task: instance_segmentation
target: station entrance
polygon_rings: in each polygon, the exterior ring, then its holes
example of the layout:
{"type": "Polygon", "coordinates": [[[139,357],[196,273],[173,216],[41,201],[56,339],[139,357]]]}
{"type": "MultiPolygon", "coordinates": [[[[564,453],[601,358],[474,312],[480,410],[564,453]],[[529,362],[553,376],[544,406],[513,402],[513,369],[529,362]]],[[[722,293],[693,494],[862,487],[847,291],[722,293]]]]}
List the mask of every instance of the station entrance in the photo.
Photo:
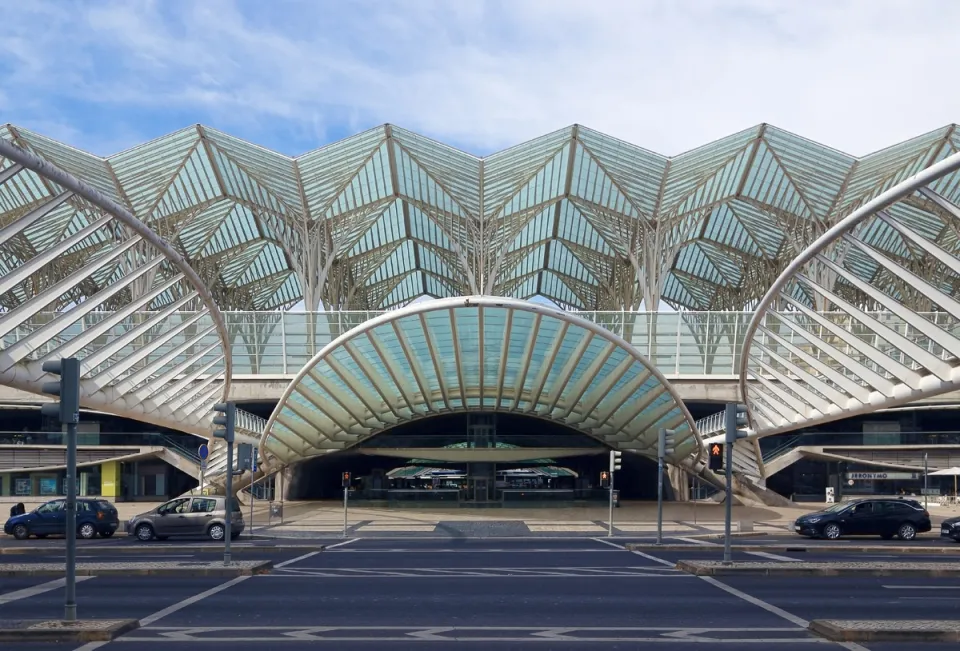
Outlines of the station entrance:
{"type": "MultiPolygon", "coordinates": [[[[563,505],[604,502],[610,495],[600,484],[600,473],[607,468],[609,447],[582,432],[552,422],[515,414],[475,412],[437,416],[407,423],[370,438],[349,449],[299,463],[292,469],[288,499],[335,499],[342,495],[340,479],[343,472],[351,472],[351,501],[380,506],[439,506],[481,508],[563,505]]],[[[643,456],[627,453],[616,486],[624,499],[656,499],[656,463],[643,456]]],[[[665,486],[668,496],[673,495],[669,483],[665,486]]]]}

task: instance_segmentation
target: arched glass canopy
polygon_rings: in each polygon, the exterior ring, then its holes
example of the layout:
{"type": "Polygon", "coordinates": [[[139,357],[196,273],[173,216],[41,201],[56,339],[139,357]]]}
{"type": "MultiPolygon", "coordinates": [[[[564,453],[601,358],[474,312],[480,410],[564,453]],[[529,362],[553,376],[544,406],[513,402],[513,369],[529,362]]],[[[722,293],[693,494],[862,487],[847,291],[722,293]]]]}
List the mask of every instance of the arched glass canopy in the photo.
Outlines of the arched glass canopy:
{"type": "Polygon", "coordinates": [[[435,300],[412,305],[370,320],[331,342],[305,366],[288,388],[269,421],[261,441],[261,451],[267,462],[282,465],[344,449],[401,423],[445,413],[475,411],[519,413],[571,426],[615,448],[655,457],[658,427],[675,429],[677,443],[670,462],[693,464],[699,457],[702,443],[689,413],[668,382],[643,355],[618,336],[569,312],[520,300],[484,296],[435,300]]]}
{"type": "Polygon", "coordinates": [[[746,333],[740,376],[741,389],[758,436],[766,436],[915,402],[960,388],[960,182],[960,153],[954,153],[868,201],[802,252],[777,280],[759,305],[746,333]]]}

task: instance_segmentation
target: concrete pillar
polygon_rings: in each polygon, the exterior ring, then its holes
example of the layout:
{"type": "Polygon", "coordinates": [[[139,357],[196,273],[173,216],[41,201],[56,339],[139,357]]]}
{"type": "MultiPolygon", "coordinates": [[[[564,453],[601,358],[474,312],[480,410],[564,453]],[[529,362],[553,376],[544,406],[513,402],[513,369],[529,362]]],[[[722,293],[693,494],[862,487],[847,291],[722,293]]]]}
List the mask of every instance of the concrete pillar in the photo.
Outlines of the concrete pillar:
{"type": "Polygon", "coordinates": [[[4,496],[8,496],[12,495],[12,478],[9,473],[0,474],[0,495],[4,496]]]}
{"type": "Polygon", "coordinates": [[[686,472],[673,465],[667,465],[667,472],[670,483],[672,485],[676,501],[689,501],[691,496],[690,489],[690,479],[686,472]]]}
{"type": "Polygon", "coordinates": [[[108,461],[100,465],[101,475],[101,487],[100,492],[101,496],[116,498],[120,491],[120,463],[117,461],[108,461]]]}

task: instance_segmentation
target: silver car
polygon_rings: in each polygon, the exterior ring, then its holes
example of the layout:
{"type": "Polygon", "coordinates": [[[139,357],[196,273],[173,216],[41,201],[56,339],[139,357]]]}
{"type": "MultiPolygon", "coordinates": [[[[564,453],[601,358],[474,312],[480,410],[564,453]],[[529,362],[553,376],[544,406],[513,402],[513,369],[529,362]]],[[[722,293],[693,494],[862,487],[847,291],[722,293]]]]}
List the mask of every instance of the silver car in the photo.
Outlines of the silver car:
{"type": "MultiPolygon", "coordinates": [[[[153,539],[164,540],[172,536],[204,536],[216,541],[223,541],[226,530],[226,506],[227,498],[223,496],[205,496],[201,497],[180,497],[165,503],[148,512],[131,518],[126,525],[126,532],[145,542],[153,539]]],[[[233,498],[233,509],[231,515],[232,538],[238,537],[245,527],[239,501],[233,498]]]]}

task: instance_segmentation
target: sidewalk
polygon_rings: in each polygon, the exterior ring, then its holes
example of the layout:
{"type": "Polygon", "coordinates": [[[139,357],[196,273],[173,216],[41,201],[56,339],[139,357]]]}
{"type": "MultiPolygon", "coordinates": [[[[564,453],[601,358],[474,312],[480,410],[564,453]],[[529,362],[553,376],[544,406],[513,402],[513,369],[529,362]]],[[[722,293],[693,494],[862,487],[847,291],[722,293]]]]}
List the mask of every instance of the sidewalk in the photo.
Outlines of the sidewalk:
{"type": "MultiPolygon", "coordinates": [[[[358,507],[348,509],[348,531],[354,535],[385,533],[434,533],[440,524],[471,523],[515,523],[533,533],[602,533],[607,531],[609,512],[607,507],[598,505],[563,508],[499,508],[495,509],[433,508],[397,508],[393,509],[358,507]]],[[[313,533],[341,533],[344,525],[343,506],[338,502],[286,502],[283,521],[271,520],[270,535],[313,533]]],[[[707,503],[665,503],[663,511],[664,530],[679,534],[699,534],[723,531],[725,512],[723,504],[707,503]]],[[[789,508],[733,506],[734,530],[752,530],[757,532],[780,533],[792,530],[792,523],[801,514],[810,512],[811,508],[789,508]]],[[[614,527],[620,534],[656,532],[657,508],[656,502],[626,502],[614,510],[614,527]]]]}

